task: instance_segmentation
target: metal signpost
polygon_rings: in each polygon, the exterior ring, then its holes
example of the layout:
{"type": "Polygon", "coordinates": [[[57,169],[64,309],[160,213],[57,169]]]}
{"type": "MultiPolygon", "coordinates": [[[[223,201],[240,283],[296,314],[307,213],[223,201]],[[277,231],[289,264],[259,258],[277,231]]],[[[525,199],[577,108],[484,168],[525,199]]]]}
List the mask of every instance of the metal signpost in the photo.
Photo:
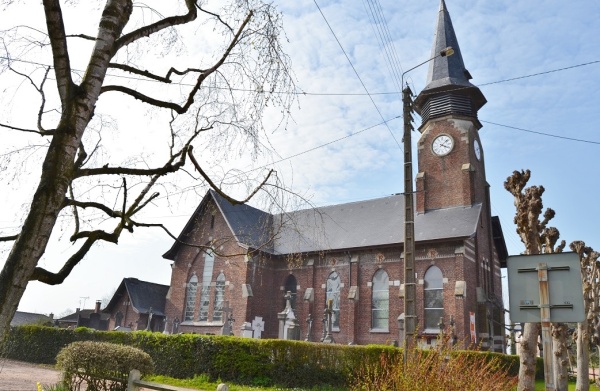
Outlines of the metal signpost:
{"type": "Polygon", "coordinates": [[[565,253],[532,255],[510,256],[507,261],[509,292],[510,314],[512,322],[531,323],[542,323],[542,340],[546,390],[555,390],[555,380],[553,376],[553,369],[551,327],[551,322],[581,322],[585,318],[583,299],[582,283],[579,259],[576,253],[565,253]]]}

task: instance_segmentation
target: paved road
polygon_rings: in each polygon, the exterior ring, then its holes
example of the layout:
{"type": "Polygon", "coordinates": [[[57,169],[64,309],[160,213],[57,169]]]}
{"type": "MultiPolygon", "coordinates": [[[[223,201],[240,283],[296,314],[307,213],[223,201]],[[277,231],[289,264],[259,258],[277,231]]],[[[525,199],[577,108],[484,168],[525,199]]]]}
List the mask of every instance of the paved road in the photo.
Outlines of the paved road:
{"type": "Polygon", "coordinates": [[[60,371],[44,366],[4,359],[0,359],[0,391],[37,391],[37,381],[44,385],[53,385],[59,382],[60,378],[60,371]]]}

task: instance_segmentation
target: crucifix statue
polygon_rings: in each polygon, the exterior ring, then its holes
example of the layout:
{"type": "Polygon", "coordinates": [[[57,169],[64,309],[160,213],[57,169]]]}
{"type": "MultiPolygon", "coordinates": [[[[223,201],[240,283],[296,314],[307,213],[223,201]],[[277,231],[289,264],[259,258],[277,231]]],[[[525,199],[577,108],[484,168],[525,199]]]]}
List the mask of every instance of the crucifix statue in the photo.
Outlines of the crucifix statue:
{"type": "Polygon", "coordinates": [[[335,343],[332,333],[332,327],[333,321],[332,323],[333,309],[333,301],[334,300],[330,299],[327,302],[327,307],[326,307],[324,312],[325,312],[327,331],[325,336],[323,340],[323,343],[335,343]]]}
{"type": "Polygon", "coordinates": [[[146,331],[151,331],[151,324],[153,316],[153,310],[151,306],[149,309],[148,316],[148,320],[147,324],[146,331]]]}
{"type": "Polygon", "coordinates": [[[291,301],[292,297],[292,295],[291,291],[287,291],[284,297],[284,298],[286,301],[286,307],[285,309],[286,311],[292,309],[291,301]]]}
{"type": "Polygon", "coordinates": [[[229,303],[230,302],[226,301],[222,311],[224,312],[223,319],[224,319],[222,328],[221,329],[221,334],[224,335],[233,335],[233,324],[234,320],[232,314],[232,308],[229,307],[229,303]]]}
{"type": "Polygon", "coordinates": [[[311,342],[311,338],[312,326],[313,321],[312,314],[309,314],[307,320],[306,320],[308,324],[307,333],[305,340],[305,341],[310,342],[311,342]]]}

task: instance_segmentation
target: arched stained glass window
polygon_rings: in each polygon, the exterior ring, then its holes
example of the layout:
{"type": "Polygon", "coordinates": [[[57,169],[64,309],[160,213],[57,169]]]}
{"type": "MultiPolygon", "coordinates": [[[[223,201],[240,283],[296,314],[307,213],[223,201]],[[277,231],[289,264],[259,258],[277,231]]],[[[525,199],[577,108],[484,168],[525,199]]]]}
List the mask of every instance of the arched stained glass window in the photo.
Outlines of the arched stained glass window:
{"type": "Polygon", "coordinates": [[[195,308],[198,280],[197,276],[194,274],[189,280],[188,285],[187,283],[186,302],[184,316],[184,321],[192,321],[193,319],[195,308]]]}
{"type": "Polygon", "coordinates": [[[213,312],[213,321],[218,322],[223,321],[223,308],[224,304],[225,284],[225,280],[226,282],[225,276],[222,271],[217,278],[215,286],[215,296],[213,312]]]}
{"type": "Polygon", "coordinates": [[[201,296],[200,303],[199,316],[198,321],[208,321],[208,316],[210,301],[210,289],[214,265],[214,253],[211,251],[207,251],[205,255],[204,262],[204,266],[202,280],[201,296]]]}
{"type": "Polygon", "coordinates": [[[443,295],[443,278],[441,270],[436,266],[431,266],[425,274],[424,279],[425,319],[425,330],[435,330],[440,329],[438,325],[441,317],[443,317],[444,310],[443,295]]]}
{"type": "Polygon", "coordinates": [[[329,274],[326,285],[326,306],[328,301],[332,299],[332,308],[333,312],[332,319],[332,328],[338,330],[339,330],[340,324],[339,320],[340,318],[340,298],[341,282],[340,275],[335,271],[329,274]]]}
{"type": "Polygon", "coordinates": [[[383,330],[389,330],[389,277],[387,271],[380,269],[373,275],[372,288],[372,329],[383,330]]]}

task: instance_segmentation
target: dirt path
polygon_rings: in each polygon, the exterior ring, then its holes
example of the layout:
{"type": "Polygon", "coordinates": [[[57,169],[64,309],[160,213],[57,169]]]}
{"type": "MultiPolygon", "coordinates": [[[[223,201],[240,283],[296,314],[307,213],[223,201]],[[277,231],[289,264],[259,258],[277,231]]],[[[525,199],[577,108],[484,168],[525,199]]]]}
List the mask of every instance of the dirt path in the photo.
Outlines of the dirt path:
{"type": "Polygon", "coordinates": [[[22,362],[4,359],[0,359],[0,391],[37,391],[37,381],[44,385],[53,385],[59,382],[60,378],[60,372],[48,367],[22,362]]]}

